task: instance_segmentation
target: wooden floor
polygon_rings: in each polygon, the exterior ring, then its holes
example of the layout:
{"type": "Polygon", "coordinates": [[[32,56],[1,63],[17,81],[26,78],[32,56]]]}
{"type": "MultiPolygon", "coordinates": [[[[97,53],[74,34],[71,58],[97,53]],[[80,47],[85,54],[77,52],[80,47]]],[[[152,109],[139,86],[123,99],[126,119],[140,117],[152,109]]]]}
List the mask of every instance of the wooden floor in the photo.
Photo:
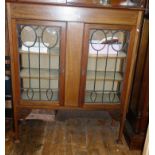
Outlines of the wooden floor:
{"type": "Polygon", "coordinates": [[[13,133],[12,129],[6,130],[6,155],[141,155],[140,151],[130,151],[124,139],[122,145],[118,144],[115,142],[117,138],[118,132],[119,123],[116,121],[112,121],[111,117],[106,113],[105,113],[104,117],[95,117],[93,115],[84,117],[84,115],[80,115],[83,117],[75,116],[69,118],[70,114],[66,115],[63,111],[63,113],[58,115],[55,121],[51,121],[47,122],[40,120],[27,120],[20,123],[20,134],[21,140],[20,144],[15,144],[13,141],[13,133]]]}

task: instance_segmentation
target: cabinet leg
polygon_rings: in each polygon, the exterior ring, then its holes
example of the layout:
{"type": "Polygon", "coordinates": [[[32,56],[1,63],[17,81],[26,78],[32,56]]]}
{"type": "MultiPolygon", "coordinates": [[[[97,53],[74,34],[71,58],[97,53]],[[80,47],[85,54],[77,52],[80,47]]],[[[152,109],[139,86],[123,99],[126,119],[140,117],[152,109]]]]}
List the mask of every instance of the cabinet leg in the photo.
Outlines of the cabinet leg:
{"type": "Polygon", "coordinates": [[[55,110],[55,115],[57,115],[58,111],[59,110],[55,110]]]}
{"type": "Polygon", "coordinates": [[[19,120],[18,122],[19,118],[18,116],[20,115],[18,113],[14,113],[14,137],[15,141],[13,142],[18,143],[20,142],[19,137],[19,120]]]}
{"type": "Polygon", "coordinates": [[[122,140],[123,136],[123,132],[125,123],[125,119],[126,115],[124,113],[122,117],[121,116],[120,126],[119,133],[117,141],[118,144],[123,144],[122,140]]]}

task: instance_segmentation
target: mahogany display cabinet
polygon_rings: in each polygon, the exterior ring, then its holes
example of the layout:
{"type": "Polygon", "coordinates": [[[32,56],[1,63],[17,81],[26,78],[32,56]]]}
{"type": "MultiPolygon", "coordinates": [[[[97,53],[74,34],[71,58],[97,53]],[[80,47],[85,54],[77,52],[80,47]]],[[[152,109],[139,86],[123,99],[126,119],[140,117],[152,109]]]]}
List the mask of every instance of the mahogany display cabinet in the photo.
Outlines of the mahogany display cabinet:
{"type": "Polygon", "coordinates": [[[35,0],[13,0],[7,2],[7,7],[9,34],[11,62],[13,97],[15,136],[17,141],[19,138],[19,125],[20,113],[22,109],[70,109],[97,110],[120,110],[120,129],[118,135],[118,141],[120,142],[122,137],[131,90],[131,87],[137,54],[137,50],[139,39],[139,35],[141,28],[141,23],[143,16],[143,5],[131,2],[130,6],[124,1],[110,2],[97,0],[93,1],[70,0],[66,1],[62,0],[58,1],[47,0],[43,2],[35,0]]]}

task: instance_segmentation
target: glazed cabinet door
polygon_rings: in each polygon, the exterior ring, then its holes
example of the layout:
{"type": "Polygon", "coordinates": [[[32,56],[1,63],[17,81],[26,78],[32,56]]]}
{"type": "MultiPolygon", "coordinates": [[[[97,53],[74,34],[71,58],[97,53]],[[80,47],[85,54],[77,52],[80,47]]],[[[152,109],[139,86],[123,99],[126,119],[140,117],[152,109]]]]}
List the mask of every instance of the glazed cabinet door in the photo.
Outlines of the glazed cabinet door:
{"type": "Polygon", "coordinates": [[[112,25],[102,25],[86,24],[84,34],[84,43],[82,61],[81,77],[80,100],[80,104],[83,106],[97,106],[110,108],[112,106],[119,107],[121,102],[124,102],[127,88],[127,82],[129,78],[131,58],[133,46],[133,30],[132,26],[112,25]]]}
{"type": "Polygon", "coordinates": [[[43,105],[47,103],[51,105],[63,105],[64,99],[64,79],[65,45],[65,30],[66,24],[62,22],[57,22],[35,21],[24,21],[26,20],[20,21],[13,21],[13,36],[14,46],[13,55],[15,70],[18,70],[15,82],[17,84],[14,92],[15,92],[18,100],[19,97],[20,101],[19,102],[23,104],[29,104],[36,105],[38,104],[43,105]]]}

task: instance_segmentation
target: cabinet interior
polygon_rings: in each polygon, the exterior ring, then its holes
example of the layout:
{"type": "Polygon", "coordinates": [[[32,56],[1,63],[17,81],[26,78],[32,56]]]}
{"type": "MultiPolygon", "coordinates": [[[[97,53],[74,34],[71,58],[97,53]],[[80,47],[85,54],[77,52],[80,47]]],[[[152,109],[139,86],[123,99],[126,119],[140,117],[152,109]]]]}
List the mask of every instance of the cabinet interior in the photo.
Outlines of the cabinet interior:
{"type": "MultiPolygon", "coordinates": [[[[20,62],[21,96],[22,100],[41,100],[58,101],[59,99],[60,58],[61,50],[60,44],[61,36],[61,28],[59,27],[48,26],[28,25],[17,25],[18,33],[19,55],[20,62]]],[[[85,97],[85,104],[100,103],[120,103],[120,98],[121,94],[126,61],[129,35],[129,31],[119,30],[97,29],[92,29],[89,31],[88,50],[88,58],[86,78],[85,97]]]]}

